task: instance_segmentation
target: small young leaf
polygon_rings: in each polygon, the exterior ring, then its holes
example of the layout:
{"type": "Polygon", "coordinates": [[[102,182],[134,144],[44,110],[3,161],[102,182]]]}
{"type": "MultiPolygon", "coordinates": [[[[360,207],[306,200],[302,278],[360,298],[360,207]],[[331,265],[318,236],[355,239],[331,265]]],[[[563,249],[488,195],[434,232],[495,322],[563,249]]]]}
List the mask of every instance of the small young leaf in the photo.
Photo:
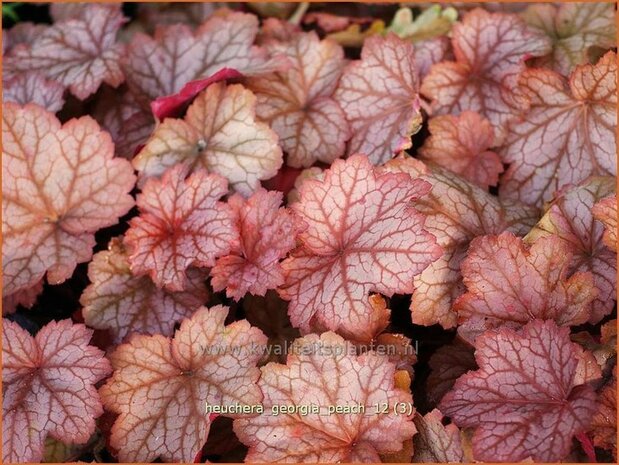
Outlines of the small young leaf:
{"type": "Polygon", "coordinates": [[[150,462],[158,458],[165,462],[192,462],[206,441],[211,421],[206,410],[206,403],[218,406],[228,406],[235,404],[250,406],[260,403],[262,395],[257,384],[260,372],[256,364],[263,354],[267,340],[263,334],[243,320],[224,326],[228,311],[227,307],[217,306],[210,309],[203,308],[183,322],[173,339],[159,335],[151,336],[138,335],[116,349],[110,356],[114,374],[100,390],[101,397],[106,407],[119,415],[112,428],[111,445],[118,450],[118,459],[123,462],[150,462]]]}
{"type": "Polygon", "coordinates": [[[34,338],[14,322],[3,319],[3,364],[2,371],[3,393],[3,463],[39,462],[43,457],[45,438],[49,435],[58,440],[69,443],[86,443],[95,430],[95,419],[104,412],[94,385],[112,370],[103,352],[88,344],[93,332],[80,324],[72,324],[70,320],[50,323],[41,329],[34,338]]]}
{"type": "Polygon", "coordinates": [[[439,408],[461,428],[472,427],[477,428],[473,437],[473,451],[475,459],[490,462],[503,461],[516,462],[530,458],[535,461],[550,462],[560,461],[569,453],[573,436],[587,428],[596,408],[594,391],[587,385],[576,385],[575,378],[578,361],[576,345],[569,340],[569,328],[558,328],[554,322],[535,320],[524,327],[520,333],[507,328],[496,332],[488,332],[476,340],[476,359],[480,369],[463,375],[456,383],[454,389],[443,398],[439,408]]]}
{"type": "Polygon", "coordinates": [[[229,206],[218,201],[228,190],[226,180],[216,174],[209,174],[202,168],[187,177],[189,168],[185,165],[179,164],[167,171],[161,179],[149,179],[136,200],[141,214],[129,221],[130,227],[125,236],[125,242],[129,250],[129,260],[132,272],[137,276],[149,274],[158,287],[164,287],[169,291],[179,291],[187,289],[188,279],[186,271],[190,266],[203,267],[213,266],[217,257],[225,255],[238,243],[238,232],[234,223],[234,216],[229,206]]]}
{"type": "Polygon", "coordinates": [[[437,405],[445,394],[451,390],[454,384],[459,377],[467,372],[478,368],[475,360],[473,347],[457,338],[453,343],[439,347],[435,353],[431,356],[428,363],[431,371],[426,383],[428,397],[432,405],[437,405]]]}
{"type": "Polygon", "coordinates": [[[443,425],[443,416],[439,410],[435,409],[423,416],[416,414],[414,422],[418,432],[414,437],[414,450],[413,463],[443,463],[464,462],[464,454],[461,442],[460,431],[454,424],[443,425]]]}
{"type": "Polygon", "coordinates": [[[261,375],[258,385],[264,394],[264,413],[256,417],[234,420],[234,431],[242,442],[250,447],[245,462],[380,462],[379,454],[393,453],[402,449],[403,442],[414,435],[415,429],[412,420],[414,410],[396,415],[393,410],[396,404],[411,405],[411,394],[394,386],[395,367],[387,358],[371,352],[356,356],[350,344],[336,334],[329,332],[320,336],[313,334],[296,340],[285,365],[270,363],[261,368],[261,375]],[[272,407],[314,405],[321,411],[304,415],[300,412],[272,415],[272,407]],[[328,407],[352,407],[364,406],[365,413],[328,413],[328,407]],[[377,405],[382,409],[387,408],[387,413],[376,413],[377,405]]]}

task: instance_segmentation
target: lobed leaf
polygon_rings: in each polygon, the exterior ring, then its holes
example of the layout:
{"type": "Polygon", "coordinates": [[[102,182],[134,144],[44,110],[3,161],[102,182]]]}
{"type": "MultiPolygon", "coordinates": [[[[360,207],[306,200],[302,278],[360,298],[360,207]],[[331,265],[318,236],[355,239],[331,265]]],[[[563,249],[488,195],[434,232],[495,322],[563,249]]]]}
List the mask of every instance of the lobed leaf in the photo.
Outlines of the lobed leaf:
{"type": "Polygon", "coordinates": [[[4,83],[3,94],[3,102],[13,102],[22,105],[29,103],[34,103],[53,113],[57,112],[64,106],[64,86],[54,81],[47,79],[41,74],[36,72],[19,74],[4,83]]]}
{"type": "Polygon", "coordinates": [[[617,198],[615,193],[615,195],[599,200],[592,208],[592,212],[595,219],[603,223],[605,227],[605,231],[603,237],[603,241],[606,246],[615,252],[617,252],[617,198]]]}
{"type": "Polygon", "coordinates": [[[101,228],[112,225],[133,206],[133,200],[129,193],[136,182],[130,164],[125,160],[113,158],[113,144],[110,137],[89,116],[73,119],[62,125],[53,114],[34,104],[22,106],[6,102],[3,106],[2,200],[3,222],[3,296],[36,285],[47,273],[47,281],[52,284],[60,283],[70,277],[77,264],[90,260],[95,242],[94,233],[101,228]]]}
{"type": "Polygon", "coordinates": [[[352,137],[348,144],[347,154],[363,153],[367,155],[373,164],[381,164],[392,158],[395,154],[412,146],[411,135],[417,132],[421,126],[420,102],[418,92],[418,82],[413,45],[392,34],[384,38],[377,36],[370,37],[365,41],[361,54],[361,60],[350,63],[344,71],[334,97],[343,110],[352,130],[352,137]]]}
{"type": "Polygon", "coordinates": [[[150,336],[136,335],[129,342],[118,347],[110,356],[114,374],[99,391],[105,407],[119,415],[112,428],[110,442],[118,451],[118,459],[123,462],[150,462],[158,458],[165,462],[192,462],[206,441],[211,421],[205,408],[206,404],[225,406],[235,404],[251,406],[261,402],[262,395],[257,383],[260,372],[256,365],[264,350],[267,337],[243,320],[224,326],[228,307],[216,306],[210,309],[203,308],[196,312],[190,320],[186,318],[172,340],[160,335],[150,336]]]}
{"type": "Polygon", "coordinates": [[[211,85],[199,95],[189,108],[184,119],[166,119],[156,129],[146,144],[133,160],[133,165],[138,171],[141,179],[159,176],[169,167],[185,161],[193,171],[202,167],[211,172],[225,177],[236,190],[247,197],[258,188],[260,180],[268,179],[275,175],[283,162],[281,149],[279,148],[277,135],[264,123],[256,121],[255,116],[256,97],[248,90],[237,84],[227,86],[220,81],[211,85]]]}
{"type": "Polygon", "coordinates": [[[210,267],[214,265],[216,258],[227,254],[238,243],[238,231],[234,223],[234,216],[229,206],[219,200],[227,191],[226,180],[215,174],[209,174],[203,169],[198,170],[188,176],[188,166],[180,164],[167,171],[161,179],[152,179],[147,182],[136,200],[141,214],[129,221],[130,227],[125,236],[125,242],[128,248],[131,272],[136,276],[149,275],[158,287],[163,287],[172,292],[186,290],[188,283],[187,269],[192,266],[199,267],[210,267]]]}
{"type": "Polygon", "coordinates": [[[25,288],[2,298],[2,316],[14,313],[17,309],[18,305],[28,309],[32,308],[35,304],[43,289],[44,282],[42,278],[40,281],[31,287],[25,288]]]}
{"type": "Polygon", "coordinates": [[[102,351],[88,344],[93,332],[80,324],[72,324],[70,320],[53,321],[42,328],[34,338],[14,322],[3,319],[3,365],[2,369],[3,399],[3,463],[42,461],[46,436],[68,443],[86,443],[95,430],[95,419],[104,412],[94,385],[112,370],[102,351]]]}
{"type": "Polygon", "coordinates": [[[591,430],[593,433],[593,441],[595,446],[612,451],[613,456],[616,460],[617,452],[617,393],[616,368],[612,376],[612,380],[601,389],[599,393],[597,410],[591,422],[591,430]]]}
{"type": "Polygon", "coordinates": [[[254,417],[234,420],[234,431],[241,441],[249,447],[245,462],[380,462],[379,454],[394,453],[401,449],[404,441],[411,438],[415,432],[411,414],[394,415],[393,408],[399,402],[407,405],[412,402],[411,394],[394,386],[395,367],[385,357],[371,352],[357,356],[349,343],[335,333],[329,332],[320,336],[313,334],[296,340],[285,365],[270,363],[262,367],[258,385],[264,394],[264,413],[254,417]],[[315,405],[320,413],[309,412],[306,416],[300,412],[272,414],[272,407],[315,405]],[[366,406],[366,413],[328,413],[329,406],[354,407],[359,405],[366,406]],[[374,414],[375,404],[386,405],[390,413],[374,414]]]}
{"type": "Polygon", "coordinates": [[[379,173],[374,170],[366,156],[356,155],[345,161],[336,160],[325,173],[323,180],[309,179],[300,186],[300,201],[291,206],[298,218],[308,227],[299,236],[302,245],[284,261],[285,283],[279,290],[282,297],[290,301],[289,312],[293,324],[308,332],[317,327],[341,331],[356,340],[367,341],[380,332],[386,323],[384,311],[378,312],[368,299],[371,292],[379,292],[389,296],[397,292],[404,293],[412,291],[412,278],[440,256],[440,247],[436,245],[434,237],[423,228],[424,218],[411,207],[411,202],[427,194],[429,187],[426,182],[411,179],[403,174],[379,173]]]}
{"type": "Polygon", "coordinates": [[[414,450],[413,463],[445,463],[464,462],[464,454],[461,442],[460,431],[454,424],[443,425],[443,416],[439,410],[435,409],[422,416],[417,414],[414,420],[415,425],[418,432],[414,438],[414,450]]]}
{"type": "Polygon", "coordinates": [[[431,370],[426,382],[426,389],[430,403],[433,405],[437,405],[445,394],[450,391],[458,378],[469,371],[477,369],[474,354],[473,347],[457,337],[451,344],[441,346],[431,356],[428,363],[431,370]]]}
{"type": "Polygon", "coordinates": [[[575,378],[578,361],[576,345],[570,342],[568,328],[558,328],[554,322],[535,320],[518,332],[508,329],[488,332],[476,340],[476,359],[480,370],[465,374],[456,383],[454,389],[443,398],[439,407],[460,428],[471,427],[476,428],[473,438],[473,453],[476,460],[517,462],[529,458],[535,461],[551,462],[562,460],[569,453],[573,436],[587,428],[596,407],[594,390],[588,385],[576,385],[575,378]]]}

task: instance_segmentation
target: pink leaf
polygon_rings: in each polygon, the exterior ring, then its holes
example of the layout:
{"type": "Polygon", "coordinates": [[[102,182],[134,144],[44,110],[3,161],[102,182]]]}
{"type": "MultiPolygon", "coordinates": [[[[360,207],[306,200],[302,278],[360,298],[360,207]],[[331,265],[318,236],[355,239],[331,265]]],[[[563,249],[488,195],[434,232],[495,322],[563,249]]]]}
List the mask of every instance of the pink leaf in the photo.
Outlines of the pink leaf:
{"type": "Polygon", "coordinates": [[[312,24],[316,23],[318,27],[327,33],[342,31],[352,24],[367,24],[372,22],[373,18],[369,17],[340,16],[324,12],[312,12],[307,14],[303,18],[303,24],[312,24]]]}
{"type": "Polygon", "coordinates": [[[130,227],[125,236],[125,240],[130,252],[129,260],[132,272],[138,276],[148,274],[159,287],[164,287],[170,291],[180,291],[186,289],[188,282],[186,271],[190,266],[205,267],[213,266],[217,257],[225,255],[237,244],[238,234],[231,209],[219,200],[227,191],[227,184],[224,178],[201,169],[188,176],[188,169],[186,165],[178,165],[166,172],[161,180],[151,179],[145,185],[143,191],[136,199],[141,215],[129,221],[130,227]]]}
{"type": "Polygon", "coordinates": [[[506,230],[519,234],[525,234],[538,218],[536,209],[522,205],[516,202],[502,202],[479,187],[448,171],[437,167],[430,171],[421,161],[408,157],[399,157],[384,165],[387,171],[408,173],[413,179],[420,178],[430,183],[432,187],[429,195],[417,200],[415,207],[427,217],[426,227],[437,239],[438,244],[443,248],[443,256],[434,262],[420,274],[415,277],[414,284],[415,289],[411,303],[412,319],[414,323],[424,325],[441,324],[445,329],[456,326],[456,315],[452,310],[452,303],[464,290],[460,273],[460,262],[464,257],[469,244],[476,236],[487,234],[498,234],[506,230]]]}
{"type": "Polygon", "coordinates": [[[413,463],[443,463],[464,462],[464,454],[461,442],[460,431],[454,424],[443,425],[443,416],[439,410],[435,409],[423,416],[416,414],[414,422],[418,432],[414,437],[414,452],[413,463]]]}
{"type": "Polygon", "coordinates": [[[567,184],[580,182],[594,174],[616,176],[616,144],[615,140],[617,92],[616,87],[617,58],[615,52],[609,52],[595,65],[578,66],[569,79],[569,90],[561,76],[549,70],[535,69],[524,71],[520,81],[521,87],[531,101],[531,107],[522,121],[514,125],[500,154],[510,166],[501,181],[500,195],[505,198],[516,198],[528,203],[541,206],[544,201],[550,200],[556,190],[567,184]]]}
{"type": "MultiPolygon", "coordinates": [[[[16,25],[9,29],[3,29],[3,46],[5,49],[5,53],[10,54],[11,50],[20,44],[29,45],[33,43],[36,38],[49,28],[49,26],[44,24],[37,24],[30,22],[18,22],[16,25]],[[4,32],[6,32],[6,45],[4,42],[5,39],[4,32]]],[[[3,68],[3,78],[6,79],[8,70],[3,68]]]]}
{"type": "Polygon", "coordinates": [[[35,72],[19,74],[13,78],[4,83],[3,94],[3,102],[14,102],[23,105],[30,103],[34,103],[44,108],[53,113],[58,112],[62,107],[64,103],[63,95],[65,90],[64,86],[54,81],[46,79],[42,74],[35,72]]]}
{"type": "Polygon", "coordinates": [[[149,32],[162,25],[171,25],[179,23],[188,24],[194,27],[200,25],[208,19],[214,14],[221,14],[226,11],[225,7],[219,8],[221,4],[213,2],[162,2],[160,3],[137,3],[137,19],[142,26],[149,32]]]}
{"type": "Polygon", "coordinates": [[[130,88],[141,100],[146,103],[161,97],[178,93],[186,83],[210,76],[224,68],[231,68],[244,75],[251,75],[269,72],[282,67],[284,63],[279,57],[269,57],[265,51],[253,45],[258,29],[258,19],[252,14],[228,12],[224,14],[210,17],[194,32],[186,24],[176,24],[158,27],[153,38],[140,32],[134,35],[129,45],[123,64],[130,88]]]}
{"type": "Polygon", "coordinates": [[[128,256],[121,238],[115,238],[109,243],[108,250],[96,253],[88,268],[88,275],[91,283],[84,291],[80,299],[84,321],[88,326],[98,329],[110,329],[116,342],[122,341],[128,334],[135,333],[172,335],[175,324],[190,316],[207,301],[209,294],[205,284],[206,273],[193,269],[189,270],[185,290],[180,292],[171,292],[157,288],[150,278],[134,276],[131,271],[128,256]]]}
{"type": "MultiPolygon", "coordinates": [[[[587,322],[591,316],[592,302],[598,297],[592,274],[581,272],[569,275],[572,258],[571,248],[556,236],[541,238],[527,248],[523,240],[506,231],[498,236],[492,235],[478,237],[471,242],[466,259],[460,264],[467,292],[458,298],[453,307],[458,314],[461,324],[459,331],[463,337],[472,328],[492,328],[505,325],[515,328],[537,318],[554,321],[560,326],[574,326],[587,322]]],[[[467,334],[467,339],[474,338],[476,334],[467,334]]]]}
{"type": "Polygon", "coordinates": [[[433,162],[458,174],[467,180],[477,184],[486,189],[497,184],[499,175],[503,170],[502,162],[496,153],[490,150],[494,143],[494,132],[490,123],[475,112],[465,111],[458,116],[446,115],[433,118],[429,121],[429,130],[431,134],[419,151],[420,158],[433,162]]]}
{"type": "Polygon", "coordinates": [[[480,370],[463,375],[456,383],[454,389],[443,398],[440,409],[460,427],[476,427],[472,442],[475,459],[485,461],[503,461],[516,462],[530,458],[535,461],[554,462],[562,460],[570,451],[573,435],[585,430],[595,410],[595,394],[589,385],[577,385],[574,381],[577,363],[576,345],[570,342],[568,328],[558,328],[554,322],[536,320],[524,327],[521,332],[505,329],[495,332],[489,332],[476,340],[476,357],[480,370]]]}
{"type": "Polygon", "coordinates": [[[283,150],[288,153],[287,163],[293,167],[307,167],[318,161],[329,163],[344,154],[346,142],[350,136],[348,125],[343,111],[332,97],[345,64],[343,48],[331,40],[319,40],[315,32],[298,34],[289,41],[284,43],[272,41],[266,47],[273,54],[277,54],[287,57],[293,64],[287,71],[247,80],[248,85],[256,94],[258,103],[256,111],[259,118],[269,123],[279,137],[283,150]]]}
{"type": "Polygon", "coordinates": [[[518,75],[525,69],[524,61],[527,57],[546,55],[550,50],[550,40],[540,33],[528,28],[516,15],[499,13],[489,13],[481,9],[476,9],[465,14],[462,22],[455,24],[452,29],[452,41],[456,62],[445,62],[434,65],[422,83],[421,90],[423,94],[432,100],[432,110],[438,114],[457,114],[467,110],[472,110],[489,120],[494,127],[498,144],[505,139],[507,123],[515,119],[519,113],[526,109],[526,100],[517,87],[518,75]]]}
{"type": "Polygon", "coordinates": [[[209,77],[188,82],[183,86],[179,92],[171,95],[160,97],[151,102],[150,106],[154,116],[159,120],[162,120],[169,117],[179,117],[188,104],[201,92],[211,84],[223,80],[243,77],[242,74],[235,70],[230,68],[223,68],[209,77]]]}
{"type": "Polygon", "coordinates": [[[379,164],[391,159],[396,153],[411,147],[411,136],[420,129],[421,119],[417,77],[413,45],[391,34],[384,38],[374,35],[365,41],[361,54],[361,60],[351,63],[344,72],[335,95],[337,101],[341,106],[352,128],[352,138],[348,145],[348,154],[360,153],[367,154],[372,163],[379,164]]]}
{"type": "Polygon", "coordinates": [[[115,88],[125,80],[119,62],[124,47],[115,41],[117,33],[125,20],[120,10],[113,5],[93,4],[88,6],[80,18],[68,19],[51,26],[39,35],[27,46],[16,47],[6,59],[5,66],[10,72],[32,73],[36,71],[55,81],[59,82],[68,87],[75,96],[83,100],[96,91],[103,81],[115,88]]]}
{"type": "Polygon", "coordinates": [[[159,457],[163,462],[191,462],[206,442],[211,421],[205,408],[207,403],[217,406],[237,405],[250,407],[261,402],[262,395],[257,385],[260,372],[256,365],[264,350],[267,338],[244,320],[223,326],[228,312],[227,307],[217,306],[210,309],[202,308],[190,319],[185,320],[172,339],[159,335],[151,336],[136,335],[126,344],[120,346],[109,356],[115,373],[99,391],[106,407],[119,415],[112,428],[110,445],[118,450],[118,459],[123,462],[150,462],[159,457]]]}
{"type": "Polygon", "coordinates": [[[55,284],[62,282],[72,274],[76,264],[90,260],[95,242],[94,233],[101,228],[112,225],[133,206],[133,200],[129,193],[136,182],[130,164],[125,160],[113,158],[113,145],[109,135],[101,130],[95,121],[88,116],[71,120],[62,126],[55,116],[36,105],[30,104],[23,107],[6,102],[3,106],[2,200],[3,216],[3,294],[8,295],[18,290],[33,286],[47,273],[48,282],[55,284]]]}
{"type": "Polygon", "coordinates": [[[411,394],[394,386],[395,367],[384,357],[371,352],[357,356],[350,344],[336,334],[329,332],[320,336],[313,334],[297,340],[294,345],[285,365],[270,363],[263,367],[258,385],[264,394],[264,413],[256,417],[234,420],[234,431],[242,442],[250,447],[245,462],[380,462],[379,454],[398,452],[405,441],[411,438],[415,432],[411,394]],[[315,405],[319,412],[272,414],[272,407],[315,405]],[[329,414],[329,408],[336,406],[352,408],[363,406],[366,411],[361,413],[342,412],[329,414]],[[398,415],[394,414],[394,407],[399,402],[410,409],[398,415]],[[376,414],[376,404],[387,409],[388,413],[376,414]]]}
{"type": "Polygon", "coordinates": [[[593,206],[592,211],[595,219],[603,223],[605,227],[605,231],[603,237],[603,241],[607,247],[616,252],[617,252],[617,198],[615,193],[615,195],[605,198],[599,201],[593,206]]]}
{"type": "Polygon", "coordinates": [[[571,252],[572,256],[568,273],[589,272],[593,275],[593,281],[598,290],[598,297],[594,302],[590,322],[595,323],[613,310],[617,291],[616,285],[617,281],[616,271],[617,255],[603,244],[604,228],[593,216],[592,207],[600,200],[614,193],[617,179],[608,177],[594,177],[578,186],[571,187],[558,195],[542,218],[525,239],[531,242],[537,241],[539,237],[557,236],[571,252]]]}
{"type": "Polygon", "coordinates": [[[2,370],[3,392],[3,463],[38,462],[43,459],[44,443],[47,436],[68,443],[85,443],[95,431],[95,419],[104,412],[94,384],[105,377],[112,369],[100,349],[88,345],[93,332],[81,324],[73,325],[70,320],[50,323],[41,329],[34,338],[15,323],[5,319],[3,323],[3,365],[2,370]]]}
{"type": "MultiPolygon", "coordinates": [[[[49,12],[54,22],[59,22],[71,19],[85,19],[90,14],[92,14],[92,10],[89,9],[89,3],[74,2],[70,3],[51,3],[49,7],[49,12]]],[[[122,9],[122,3],[104,3],[105,6],[118,12],[121,13],[122,9]]]]}
{"type": "Polygon", "coordinates": [[[303,245],[283,262],[287,282],[280,289],[280,296],[291,301],[289,309],[292,323],[306,332],[317,326],[340,331],[357,340],[369,340],[382,329],[384,315],[378,313],[368,300],[370,292],[379,292],[389,296],[412,291],[412,278],[440,256],[441,250],[436,244],[434,237],[423,228],[424,218],[411,207],[411,201],[419,199],[428,192],[429,185],[425,182],[411,179],[403,174],[376,173],[366,156],[355,155],[346,161],[336,160],[321,180],[305,180],[300,189],[300,200],[291,207],[308,228],[298,236],[303,245]]]}
{"type": "Polygon", "coordinates": [[[537,29],[549,37],[552,42],[552,49],[550,53],[533,61],[534,66],[551,68],[565,76],[569,75],[574,66],[588,63],[590,48],[596,47],[606,50],[616,47],[616,35],[615,8],[613,3],[599,2],[575,3],[556,4],[544,3],[530,5],[523,14],[525,21],[533,28],[537,29]]]}
{"type": "Polygon", "coordinates": [[[414,44],[414,58],[416,70],[419,74],[419,78],[424,79],[430,71],[433,65],[444,61],[453,60],[453,53],[451,49],[451,43],[448,37],[444,36],[440,36],[429,39],[420,41],[414,44]]]}
{"type": "Polygon", "coordinates": [[[268,289],[274,289],[284,283],[283,270],[279,262],[296,245],[297,228],[289,211],[280,207],[283,195],[279,192],[270,192],[261,188],[246,201],[238,193],[229,199],[228,203],[233,209],[240,234],[240,244],[227,255],[219,258],[211,271],[212,285],[215,291],[226,289],[226,295],[238,301],[248,292],[255,295],[264,296],[268,289]]]}
{"type": "Polygon", "coordinates": [[[237,84],[227,86],[220,82],[211,85],[199,95],[189,108],[184,119],[167,119],[158,126],[146,145],[133,160],[133,165],[140,173],[141,179],[160,175],[169,167],[181,162],[186,162],[194,169],[201,167],[226,178],[236,190],[246,196],[250,195],[259,185],[260,180],[272,178],[283,163],[282,154],[276,134],[264,123],[255,120],[255,105],[256,99],[252,92],[237,84]]]}
{"type": "Polygon", "coordinates": [[[36,303],[38,296],[42,293],[44,284],[43,280],[41,280],[33,286],[22,289],[12,294],[2,297],[2,312],[4,316],[15,312],[18,306],[20,306],[29,309],[36,303]]]}
{"type": "Polygon", "coordinates": [[[469,371],[477,369],[474,354],[473,347],[458,338],[450,344],[441,346],[433,353],[428,362],[431,372],[426,382],[426,391],[432,405],[437,405],[445,394],[450,391],[458,378],[469,371]]]}

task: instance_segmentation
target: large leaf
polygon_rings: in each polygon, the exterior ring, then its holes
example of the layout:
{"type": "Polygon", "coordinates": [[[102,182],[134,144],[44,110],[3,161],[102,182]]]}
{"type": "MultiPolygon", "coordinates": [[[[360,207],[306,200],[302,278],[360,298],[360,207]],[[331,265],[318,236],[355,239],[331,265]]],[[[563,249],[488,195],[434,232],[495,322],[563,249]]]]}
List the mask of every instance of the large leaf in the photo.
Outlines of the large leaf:
{"type": "Polygon", "coordinates": [[[288,154],[287,163],[293,167],[307,167],[318,161],[329,163],[344,154],[346,142],[350,135],[347,121],[341,107],[332,97],[345,64],[343,48],[331,40],[320,40],[315,32],[298,34],[288,42],[270,41],[266,47],[273,54],[278,54],[288,57],[292,65],[287,71],[248,80],[248,85],[257,94],[257,115],[263,120],[268,122],[278,135],[283,149],[288,154]]]}
{"type": "Polygon", "coordinates": [[[58,440],[69,443],[86,443],[95,430],[95,419],[104,412],[94,385],[111,371],[110,364],[99,349],[88,345],[93,332],[82,325],[73,325],[70,320],[50,323],[41,329],[34,338],[14,322],[3,319],[2,383],[3,387],[3,463],[39,462],[43,457],[45,439],[48,435],[58,440]]]}
{"type": "Polygon", "coordinates": [[[241,85],[229,85],[219,82],[211,85],[199,95],[189,108],[184,119],[167,119],[159,125],[144,147],[133,160],[133,165],[139,171],[141,179],[160,175],[169,167],[180,162],[186,162],[194,169],[202,167],[209,171],[224,176],[236,190],[246,196],[252,193],[259,185],[260,180],[272,178],[283,163],[281,148],[279,148],[277,135],[264,123],[256,121],[255,116],[256,97],[241,85]]]}
{"type": "Polygon", "coordinates": [[[158,458],[165,462],[192,462],[206,441],[211,421],[210,414],[206,412],[206,403],[222,407],[250,407],[260,403],[262,396],[257,383],[260,372],[256,365],[265,350],[266,336],[243,320],[224,326],[228,311],[227,307],[217,306],[210,309],[203,308],[183,322],[173,339],[158,335],[152,336],[136,335],[126,344],[120,346],[109,356],[115,373],[99,391],[105,406],[119,415],[112,428],[110,445],[118,450],[118,459],[123,462],[150,462],[158,458]]]}
{"type": "Polygon", "coordinates": [[[238,243],[238,231],[234,223],[234,216],[229,206],[219,200],[227,191],[227,184],[224,178],[201,169],[188,176],[188,167],[184,165],[177,165],[166,172],[161,180],[152,179],[147,182],[137,200],[141,215],[130,220],[130,227],[125,236],[125,242],[129,249],[129,260],[132,272],[138,276],[149,274],[158,287],[164,287],[171,291],[180,291],[186,289],[188,282],[186,271],[190,266],[203,267],[213,266],[217,257],[227,254],[238,243]]]}
{"type": "Polygon", "coordinates": [[[585,65],[577,67],[570,78],[568,87],[561,76],[547,69],[534,69],[525,71],[520,80],[520,86],[531,101],[531,106],[521,122],[513,125],[500,154],[510,166],[501,181],[500,195],[504,198],[514,198],[538,206],[551,199],[556,190],[567,184],[580,182],[592,175],[616,175],[617,170],[615,137],[617,92],[616,87],[617,60],[615,52],[609,52],[595,65],[585,65]]]}
{"type": "Polygon", "coordinates": [[[250,447],[245,462],[380,462],[379,454],[399,452],[404,441],[411,438],[414,433],[412,399],[410,394],[394,386],[395,367],[384,357],[371,352],[356,356],[353,347],[338,335],[329,332],[319,336],[313,334],[295,341],[285,365],[270,363],[263,367],[258,385],[264,394],[264,414],[251,418],[235,420],[234,431],[242,442],[250,447]],[[314,406],[318,411],[303,412],[298,410],[274,415],[272,408],[314,406]],[[337,407],[350,409],[363,407],[365,411],[329,411],[337,407]],[[396,405],[405,407],[396,415],[396,405]]]}
{"type": "Polygon", "coordinates": [[[480,369],[466,374],[457,381],[453,390],[444,397],[439,408],[460,427],[476,427],[472,442],[475,459],[485,461],[503,461],[516,462],[530,458],[535,461],[554,462],[562,460],[571,449],[573,436],[586,429],[596,408],[595,394],[590,386],[574,383],[578,361],[578,347],[570,341],[568,328],[558,328],[554,322],[536,320],[524,327],[521,332],[505,329],[495,332],[490,331],[476,340],[476,359],[480,369]]]}
{"type": "Polygon", "coordinates": [[[444,62],[434,65],[422,83],[421,90],[424,95],[432,100],[432,109],[437,114],[457,114],[467,110],[476,111],[491,122],[496,132],[497,142],[504,140],[507,123],[517,117],[520,112],[526,109],[527,102],[517,85],[519,73],[525,68],[524,60],[532,56],[546,55],[550,50],[550,41],[544,35],[529,28],[514,14],[490,13],[481,9],[476,9],[465,14],[462,22],[454,24],[452,31],[452,41],[456,62],[444,62]]]}
{"type": "Polygon", "coordinates": [[[593,273],[594,283],[598,290],[598,298],[594,301],[590,322],[595,323],[612,311],[616,297],[617,282],[616,271],[617,255],[606,246],[603,239],[606,228],[593,217],[592,207],[600,200],[614,193],[617,179],[608,177],[594,177],[580,185],[564,190],[552,203],[544,215],[526,238],[530,243],[541,237],[555,235],[563,242],[572,255],[569,273],[588,272],[593,273]]]}
{"type": "Polygon", "coordinates": [[[59,111],[62,107],[64,103],[63,93],[65,89],[63,85],[48,79],[38,72],[32,72],[28,73],[21,73],[4,83],[3,94],[3,102],[14,102],[23,105],[30,103],[34,103],[54,113],[59,111]]]}
{"type": "Polygon", "coordinates": [[[124,75],[120,67],[120,58],[125,47],[116,41],[116,35],[125,20],[120,10],[112,4],[90,4],[79,18],[71,18],[57,23],[43,31],[29,44],[15,47],[5,59],[4,66],[10,73],[26,73],[39,72],[69,88],[76,97],[84,99],[96,91],[103,81],[115,88],[124,81],[124,75]]]}
{"type": "Polygon", "coordinates": [[[48,282],[54,284],[62,282],[70,276],[77,264],[90,260],[95,242],[94,233],[101,228],[112,225],[133,206],[133,200],[129,193],[136,182],[130,164],[125,160],[113,158],[113,144],[110,137],[89,117],[74,119],[62,125],[54,115],[31,103],[23,107],[7,102],[3,107],[2,187],[3,231],[3,296],[33,286],[47,273],[48,282]]]}
{"type": "Polygon", "coordinates": [[[185,290],[180,292],[171,292],[157,288],[149,277],[135,276],[131,271],[128,256],[121,238],[113,238],[107,250],[95,254],[88,268],[88,275],[91,283],[84,291],[80,299],[85,324],[97,329],[110,329],[116,342],[122,341],[128,334],[135,333],[172,335],[175,324],[190,316],[207,301],[209,294],[205,284],[206,273],[195,269],[189,270],[185,290]]]}
{"type": "Polygon", "coordinates": [[[302,246],[283,262],[287,282],[280,289],[280,295],[291,302],[289,309],[292,323],[305,331],[318,327],[339,331],[356,340],[370,340],[382,329],[383,315],[376,311],[368,299],[370,292],[379,292],[389,296],[395,293],[410,293],[412,289],[412,278],[440,256],[441,250],[436,244],[434,237],[423,228],[424,218],[411,207],[411,203],[428,193],[429,186],[426,182],[411,179],[404,174],[376,173],[367,157],[356,155],[345,161],[337,160],[324,174],[324,180],[308,179],[300,186],[300,201],[291,206],[300,219],[307,224],[307,229],[299,235],[302,246]]]}
{"type": "Polygon", "coordinates": [[[399,38],[392,33],[385,38],[377,36],[368,38],[365,42],[361,54],[361,60],[350,63],[344,72],[335,94],[336,100],[342,108],[351,126],[352,137],[348,145],[348,154],[362,153],[368,156],[372,163],[379,164],[390,159],[397,153],[412,146],[411,135],[420,130],[421,120],[417,73],[412,44],[399,38]]]}

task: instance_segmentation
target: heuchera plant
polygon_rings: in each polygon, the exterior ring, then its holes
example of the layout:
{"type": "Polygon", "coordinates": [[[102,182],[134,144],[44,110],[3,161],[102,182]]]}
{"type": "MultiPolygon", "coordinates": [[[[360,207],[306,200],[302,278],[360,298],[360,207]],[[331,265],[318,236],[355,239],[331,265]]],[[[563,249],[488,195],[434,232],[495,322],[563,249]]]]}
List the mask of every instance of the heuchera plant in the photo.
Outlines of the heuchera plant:
{"type": "Polygon", "coordinates": [[[617,114],[615,7],[612,3],[440,5],[267,3],[54,4],[12,4],[3,9],[2,193],[2,312],[2,462],[516,462],[616,462],[617,114]]]}

